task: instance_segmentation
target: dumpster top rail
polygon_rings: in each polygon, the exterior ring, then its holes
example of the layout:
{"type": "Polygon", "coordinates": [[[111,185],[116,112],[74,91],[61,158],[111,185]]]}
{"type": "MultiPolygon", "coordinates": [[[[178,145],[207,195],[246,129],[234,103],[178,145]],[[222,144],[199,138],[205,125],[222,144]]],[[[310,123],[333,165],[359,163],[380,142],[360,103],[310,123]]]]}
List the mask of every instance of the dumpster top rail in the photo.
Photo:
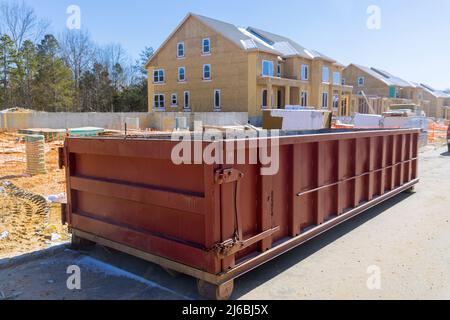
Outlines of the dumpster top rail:
{"type": "MultiPolygon", "coordinates": [[[[372,129],[326,129],[314,130],[292,131],[278,131],[276,135],[272,135],[272,137],[277,137],[281,139],[286,138],[292,138],[310,136],[318,138],[320,136],[334,137],[345,135],[352,139],[352,134],[359,134],[360,138],[362,133],[366,133],[366,136],[374,136],[383,135],[387,133],[394,134],[401,134],[416,133],[421,130],[420,128],[414,129],[400,129],[384,128],[376,129],[370,128],[372,129]]],[[[133,133],[125,135],[126,134],[118,134],[113,136],[81,137],[66,137],[69,139],[102,140],[138,140],[161,141],[172,141],[172,136],[180,136],[185,137],[190,136],[192,141],[201,140],[198,136],[200,132],[188,132],[178,131],[180,132],[152,134],[139,134],[133,133]]],[[[231,137],[224,132],[217,131],[214,135],[215,140],[220,135],[222,135],[221,140],[238,139],[244,139],[248,140],[253,139],[258,139],[271,138],[270,133],[267,136],[259,133],[266,131],[271,132],[266,130],[259,131],[253,130],[248,130],[244,131],[237,131],[237,134],[243,134],[231,137]]],[[[210,138],[203,140],[212,140],[210,138]]]]}

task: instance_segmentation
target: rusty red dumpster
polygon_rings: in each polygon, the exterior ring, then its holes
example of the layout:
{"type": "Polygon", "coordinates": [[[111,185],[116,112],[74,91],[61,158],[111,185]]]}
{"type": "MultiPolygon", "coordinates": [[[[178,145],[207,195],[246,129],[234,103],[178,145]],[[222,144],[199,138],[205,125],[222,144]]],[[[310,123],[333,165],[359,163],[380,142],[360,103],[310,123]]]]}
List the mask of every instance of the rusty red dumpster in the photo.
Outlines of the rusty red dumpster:
{"type": "MultiPolygon", "coordinates": [[[[278,152],[278,170],[273,175],[262,175],[262,170],[268,163],[244,161],[239,164],[200,163],[180,164],[173,161],[173,151],[180,143],[169,139],[139,137],[83,138],[67,138],[61,160],[66,169],[68,201],[62,219],[67,222],[72,233],[74,246],[94,242],[136,256],[175,271],[197,278],[199,291],[205,298],[228,299],[233,291],[233,280],[278,256],[366,210],[402,192],[411,190],[418,181],[418,130],[348,130],[324,131],[315,133],[290,133],[281,135],[276,145],[278,152]]],[[[244,152],[247,161],[252,152],[262,147],[254,141],[265,141],[269,146],[271,138],[251,138],[229,143],[244,152]]],[[[201,142],[199,151],[204,151],[216,142],[201,142]]]]}

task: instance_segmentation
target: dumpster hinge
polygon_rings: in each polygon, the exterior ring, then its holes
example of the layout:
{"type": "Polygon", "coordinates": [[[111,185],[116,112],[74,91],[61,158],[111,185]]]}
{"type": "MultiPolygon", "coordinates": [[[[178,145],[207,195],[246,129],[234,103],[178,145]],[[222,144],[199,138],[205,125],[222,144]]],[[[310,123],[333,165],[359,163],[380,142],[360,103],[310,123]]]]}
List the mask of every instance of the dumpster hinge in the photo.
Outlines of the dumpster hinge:
{"type": "Polygon", "coordinates": [[[215,172],[215,183],[220,185],[228,183],[237,182],[244,177],[244,174],[238,170],[234,169],[221,169],[215,172]]]}

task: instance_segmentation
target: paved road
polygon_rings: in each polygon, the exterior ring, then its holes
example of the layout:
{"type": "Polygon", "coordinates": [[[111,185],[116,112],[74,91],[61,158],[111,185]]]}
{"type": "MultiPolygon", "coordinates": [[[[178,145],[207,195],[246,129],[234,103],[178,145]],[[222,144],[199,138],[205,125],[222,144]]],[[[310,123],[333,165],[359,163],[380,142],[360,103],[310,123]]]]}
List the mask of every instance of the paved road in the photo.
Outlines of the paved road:
{"type": "MultiPolygon", "coordinates": [[[[430,147],[421,153],[420,171],[421,183],[417,188],[417,193],[411,195],[403,194],[367,212],[237,280],[233,299],[450,299],[450,155],[444,148],[436,149],[430,147]],[[368,279],[372,290],[367,287],[368,279]]],[[[66,250],[45,258],[32,260],[14,267],[0,270],[0,298],[5,297],[13,299],[198,299],[194,280],[185,276],[172,277],[155,265],[98,247],[92,252],[84,254],[66,250]],[[81,290],[67,290],[67,267],[71,265],[79,265],[81,272],[81,290]]]]}

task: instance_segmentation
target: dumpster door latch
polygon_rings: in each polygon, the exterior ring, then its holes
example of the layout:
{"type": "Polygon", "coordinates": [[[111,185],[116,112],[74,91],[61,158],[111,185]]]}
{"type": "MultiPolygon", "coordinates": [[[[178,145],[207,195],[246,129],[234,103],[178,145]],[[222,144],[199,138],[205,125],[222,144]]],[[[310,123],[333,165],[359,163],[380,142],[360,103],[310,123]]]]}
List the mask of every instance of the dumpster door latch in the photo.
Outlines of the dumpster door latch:
{"type": "Polygon", "coordinates": [[[236,236],[234,239],[230,239],[222,243],[216,244],[212,249],[219,258],[223,259],[234,254],[246,248],[272,236],[281,229],[280,227],[276,227],[271,229],[243,241],[239,240],[236,236]]]}
{"type": "Polygon", "coordinates": [[[223,184],[237,182],[244,177],[244,174],[238,170],[234,169],[222,169],[215,172],[215,183],[221,185],[223,184]]]}

